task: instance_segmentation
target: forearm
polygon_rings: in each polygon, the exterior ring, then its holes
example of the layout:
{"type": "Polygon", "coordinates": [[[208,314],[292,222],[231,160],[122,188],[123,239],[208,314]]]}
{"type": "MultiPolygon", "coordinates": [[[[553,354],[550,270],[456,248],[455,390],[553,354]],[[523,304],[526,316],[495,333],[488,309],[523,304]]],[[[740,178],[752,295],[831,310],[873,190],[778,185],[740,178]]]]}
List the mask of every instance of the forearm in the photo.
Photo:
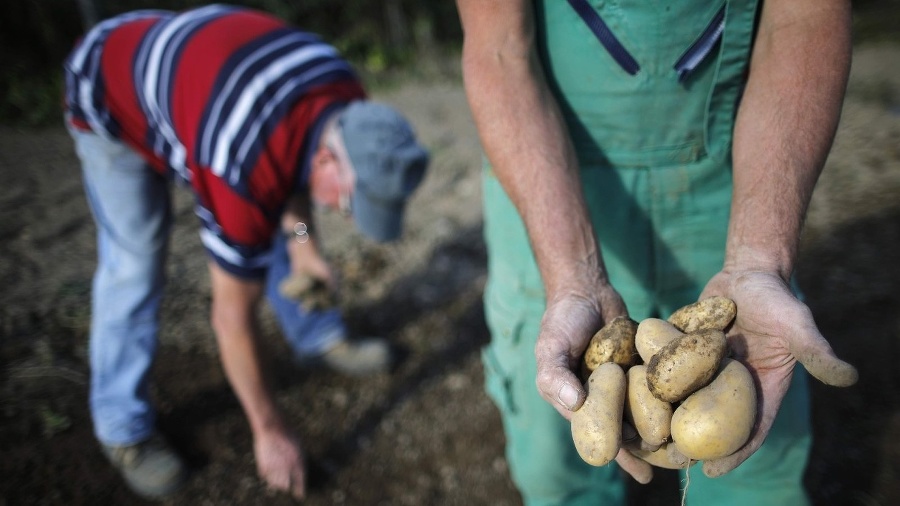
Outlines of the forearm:
{"type": "Polygon", "coordinates": [[[328,266],[320,252],[310,197],[305,194],[295,193],[290,199],[282,215],[280,222],[281,232],[287,236],[286,247],[290,261],[291,273],[295,275],[308,274],[330,281],[330,276],[328,266]],[[300,225],[300,231],[296,228],[300,225]]]}
{"type": "Polygon", "coordinates": [[[769,0],[764,6],[758,35],[752,57],[748,82],[737,118],[734,141],[734,193],[726,253],[726,269],[757,269],[777,272],[784,280],[790,276],[795,264],[803,220],[815,185],[829,151],[839,118],[850,63],[850,5],[844,0],[792,2],[769,0]]]}
{"type": "Polygon", "coordinates": [[[247,417],[253,434],[257,435],[270,430],[283,430],[283,420],[265,375],[258,344],[255,316],[255,306],[261,295],[262,287],[260,283],[237,280],[217,266],[211,264],[213,294],[211,320],[219,348],[220,358],[225,374],[247,417]]]}
{"type": "Polygon", "coordinates": [[[546,83],[533,42],[534,30],[530,2],[483,2],[475,0],[458,2],[466,36],[463,55],[463,75],[469,101],[485,152],[499,181],[515,205],[525,224],[549,297],[554,297],[561,287],[594,286],[606,280],[598,247],[581,188],[577,160],[559,109],[546,83]]]}

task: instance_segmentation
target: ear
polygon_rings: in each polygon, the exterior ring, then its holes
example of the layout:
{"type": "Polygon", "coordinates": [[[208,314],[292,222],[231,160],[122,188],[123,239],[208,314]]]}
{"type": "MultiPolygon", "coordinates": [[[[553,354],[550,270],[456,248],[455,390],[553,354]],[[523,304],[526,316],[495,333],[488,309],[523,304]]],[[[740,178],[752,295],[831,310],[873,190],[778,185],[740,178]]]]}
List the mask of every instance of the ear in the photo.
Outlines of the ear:
{"type": "Polygon", "coordinates": [[[311,157],[311,171],[321,170],[322,166],[326,165],[330,162],[334,161],[335,157],[334,153],[323,143],[320,143],[318,147],[311,157]]]}
{"type": "Polygon", "coordinates": [[[333,195],[338,191],[337,185],[337,160],[332,151],[322,143],[311,157],[310,178],[310,192],[314,201],[328,205],[334,199],[333,195]]]}

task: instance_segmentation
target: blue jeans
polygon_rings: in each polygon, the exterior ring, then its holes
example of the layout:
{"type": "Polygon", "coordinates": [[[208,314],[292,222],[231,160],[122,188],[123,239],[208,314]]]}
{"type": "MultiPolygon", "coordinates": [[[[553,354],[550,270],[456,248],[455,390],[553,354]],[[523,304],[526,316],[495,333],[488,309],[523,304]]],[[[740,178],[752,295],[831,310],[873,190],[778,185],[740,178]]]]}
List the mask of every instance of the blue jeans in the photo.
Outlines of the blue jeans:
{"type": "MultiPolygon", "coordinates": [[[[148,376],[157,349],[159,326],[159,311],[165,283],[165,264],[170,226],[172,221],[168,180],[150,168],[139,154],[125,144],[105,139],[97,134],[70,129],[81,162],[85,191],[97,228],[98,264],[94,275],[91,301],[92,309],[89,352],[91,368],[90,406],[96,436],[104,445],[131,445],[149,437],[154,430],[155,413],[149,401],[148,376]]],[[[338,310],[306,313],[295,303],[281,297],[276,287],[290,270],[284,242],[279,233],[266,281],[266,295],[273,307],[289,343],[298,354],[317,355],[344,338],[345,329],[338,310]]]]}
{"type": "Polygon", "coordinates": [[[281,233],[275,235],[272,251],[272,261],[267,272],[266,287],[266,296],[273,309],[288,342],[298,356],[313,356],[318,355],[329,349],[345,338],[347,332],[339,309],[333,309],[325,311],[306,312],[297,302],[285,298],[278,292],[278,285],[290,274],[290,263],[284,237],[281,233]]]}

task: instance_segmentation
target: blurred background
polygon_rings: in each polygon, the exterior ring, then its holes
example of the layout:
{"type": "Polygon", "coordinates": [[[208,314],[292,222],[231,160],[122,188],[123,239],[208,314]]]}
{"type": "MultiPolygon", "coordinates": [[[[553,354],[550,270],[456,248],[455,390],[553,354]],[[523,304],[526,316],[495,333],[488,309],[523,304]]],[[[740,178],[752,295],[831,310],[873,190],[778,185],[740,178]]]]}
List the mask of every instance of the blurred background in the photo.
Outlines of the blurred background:
{"type": "MultiPolygon", "coordinates": [[[[245,0],[221,2],[264,10],[320,35],[334,45],[370,79],[382,78],[401,69],[417,74],[439,70],[447,63],[456,66],[456,62],[436,57],[449,51],[457,51],[462,35],[453,1],[418,2],[411,0],[368,1],[364,0],[245,0]]],[[[42,124],[58,117],[58,90],[61,86],[59,65],[84,27],[110,16],[136,9],[159,9],[180,10],[212,3],[199,0],[7,0],[0,5],[0,94],[6,98],[0,106],[0,119],[28,125],[42,124]]]]}
{"type": "MultiPolygon", "coordinates": [[[[459,62],[461,33],[454,3],[404,0],[250,0],[232,3],[261,9],[323,36],[354,64],[375,98],[391,103],[406,113],[433,154],[432,169],[409,207],[406,238],[398,244],[379,246],[366,243],[336,216],[322,214],[326,254],[342,275],[341,307],[356,333],[385,336],[404,350],[404,359],[392,373],[357,381],[325,371],[305,371],[292,362],[271,314],[264,313],[262,326],[280,401],[302,438],[309,458],[311,490],[307,505],[518,505],[521,500],[509,480],[499,417],[483,391],[480,349],[488,341],[481,304],[486,259],[481,233],[480,149],[461,85],[459,62]]],[[[5,0],[0,9],[0,505],[140,504],[108,465],[95,442],[87,410],[87,344],[90,286],[95,261],[94,228],[82,192],[77,161],[61,120],[61,61],[86,26],[111,15],[139,8],[183,9],[207,3],[194,0],[5,0]]],[[[900,0],[854,1],[854,63],[838,135],[812,203],[797,273],[820,327],[840,356],[860,367],[859,385],[841,390],[813,385],[815,449],[805,478],[816,505],[888,506],[900,503],[900,366],[900,255],[900,0]]],[[[269,494],[256,477],[248,427],[221,371],[207,318],[209,286],[190,195],[174,192],[175,218],[160,353],[153,375],[161,425],[192,463],[195,479],[167,504],[291,504],[287,497],[269,494]]],[[[632,486],[632,505],[679,504],[677,477],[661,472],[650,486],[632,486]]]]}

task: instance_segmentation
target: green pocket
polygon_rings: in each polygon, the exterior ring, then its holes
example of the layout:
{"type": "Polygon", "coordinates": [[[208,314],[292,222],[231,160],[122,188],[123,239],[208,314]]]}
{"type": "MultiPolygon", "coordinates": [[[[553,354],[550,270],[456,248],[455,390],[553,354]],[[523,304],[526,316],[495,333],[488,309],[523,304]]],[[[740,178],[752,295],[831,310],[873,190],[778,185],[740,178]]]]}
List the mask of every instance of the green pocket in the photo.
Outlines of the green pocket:
{"type": "Polygon", "coordinates": [[[486,389],[501,411],[510,414],[519,414],[527,403],[522,396],[535,393],[534,379],[536,372],[534,348],[544,307],[542,299],[534,299],[510,284],[492,280],[485,289],[485,314],[486,322],[491,334],[491,341],[483,351],[482,358],[485,369],[486,389]]]}
{"type": "Polygon", "coordinates": [[[485,384],[485,389],[488,395],[502,413],[516,415],[519,411],[513,391],[513,380],[510,374],[505,371],[500,364],[495,352],[491,347],[486,347],[482,352],[482,360],[484,368],[485,384]]]}

